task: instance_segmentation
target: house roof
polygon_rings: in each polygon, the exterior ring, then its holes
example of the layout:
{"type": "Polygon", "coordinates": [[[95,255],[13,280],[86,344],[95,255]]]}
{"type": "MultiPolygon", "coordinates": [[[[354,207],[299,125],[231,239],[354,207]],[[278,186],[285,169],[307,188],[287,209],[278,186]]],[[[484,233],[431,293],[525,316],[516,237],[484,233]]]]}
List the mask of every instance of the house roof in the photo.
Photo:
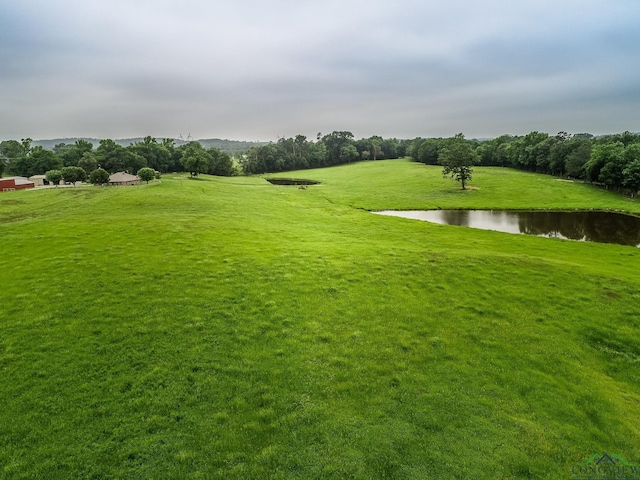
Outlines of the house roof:
{"type": "Polygon", "coordinates": [[[31,184],[35,183],[31,181],[24,177],[4,177],[6,178],[2,178],[2,180],[13,180],[15,185],[24,185],[31,184]]]}
{"type": "Polygon", "coordinates": [[[109,183],[122,183],[134,181],[139,180],[139,176],[129,174],[125,172],[118,172],[111,175],[110,175],[109,179],[109,183]]]}
{"type": "Polygon", "coordinates": [[[29,176],[29,180],[34,179],[46,179],[46,175],[34,175],[30,177],[29,176]]]}

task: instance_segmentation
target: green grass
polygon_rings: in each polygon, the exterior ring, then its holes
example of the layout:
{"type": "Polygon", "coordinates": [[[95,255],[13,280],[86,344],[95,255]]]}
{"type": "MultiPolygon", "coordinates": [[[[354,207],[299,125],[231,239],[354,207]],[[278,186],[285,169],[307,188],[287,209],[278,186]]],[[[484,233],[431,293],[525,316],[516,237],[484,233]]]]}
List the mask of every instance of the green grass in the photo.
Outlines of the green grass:
{"type": "Polygon", "coordinates": [[[428,208],[595,208],[640,212],[640,203],[586,185],[503,169],[477,169],[468,192],[440,176],[440,169],[400,160],[372,162],[281,175],[319,180],[324,184],[303,189],[274,186],[257,177],[191,179],[176,174],[150,186],[3,192],[0,199],[0,479],[45,478],[258,478],[570,478],[572,466],[604,451],[640,464],[640,250],[631,247],[575,242],[453,227],[373,215],[366,210],[428,208]]]}

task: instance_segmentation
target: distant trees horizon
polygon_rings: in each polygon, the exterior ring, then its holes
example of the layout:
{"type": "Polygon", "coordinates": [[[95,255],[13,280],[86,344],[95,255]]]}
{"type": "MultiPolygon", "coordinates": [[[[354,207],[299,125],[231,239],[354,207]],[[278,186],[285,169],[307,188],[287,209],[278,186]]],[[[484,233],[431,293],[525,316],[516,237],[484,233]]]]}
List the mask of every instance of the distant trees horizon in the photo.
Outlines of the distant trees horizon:
{"type": "Polygon", "coordinates": [[[334,166],[364,160],[394,159],[408,157],[415,161],[430,165],[441,165],[441,156],[459,135],[478,157],[478,165],[507,167],[580,180],[601,185],[609,189],[635,196],[640,188],[640,134],[626,132],[596,137],[588,133],[569,134],[563,131],[553,135],[536,131],[520,136],[507,134],[488,140],[467,139],[461,134],[451,137],[401,139],[376,136],[358,139],[350,131],[334,131],[328,134],[318,133],[312,141],[302,134],[264,144],[246,142],[248,149],[234,156],[216,147],[205,147],[198,140],[176,145],[175,139],[159,139],[149,136],[124,146],[111,139],[100,140],[97,146],[85,139],[78,139],[72,144],[58,143],[50,150],[40,145],[34,146],[32,138],[0,141],[0,173],[27,177],[69,167],[81,167],[87,175],[99,168],[111,173],[122,171],[134,174],[145,166],[161,173],[189,171],[193,174],[202,173],[223,176],[270,173],[334,166]]]}

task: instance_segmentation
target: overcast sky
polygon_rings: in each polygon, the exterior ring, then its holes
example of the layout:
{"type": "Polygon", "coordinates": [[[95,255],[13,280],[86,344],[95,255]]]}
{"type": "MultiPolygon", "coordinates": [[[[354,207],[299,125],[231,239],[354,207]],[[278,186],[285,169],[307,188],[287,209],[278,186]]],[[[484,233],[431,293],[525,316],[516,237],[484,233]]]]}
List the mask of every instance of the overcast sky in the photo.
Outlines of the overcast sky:
{"type": "Polygon", "coordinates": [[[160,137],[229,138],[239,140],[270,140],[302,134],[314,139],[316,134],[348,129],[358,138],[374,135],[403,138],[449,136],[462,131],[469,139],[535,131],[598,134],[640,130],[640,0],[383,0],[214,0],[0,0],[0,139],[76,137],[120,138],[150,135],[160,137]]]}

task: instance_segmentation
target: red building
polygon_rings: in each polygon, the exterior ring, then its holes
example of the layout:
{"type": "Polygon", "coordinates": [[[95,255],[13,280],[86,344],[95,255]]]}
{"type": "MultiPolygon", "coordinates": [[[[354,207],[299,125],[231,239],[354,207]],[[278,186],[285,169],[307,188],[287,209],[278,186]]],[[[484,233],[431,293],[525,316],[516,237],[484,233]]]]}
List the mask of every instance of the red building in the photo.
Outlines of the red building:
{"type": "Polygon", "coordinates": [[[27,179],[23,177],[9,177],[5,178],[0,178],[0,191],[8,191],[24,189],[30,188],[34,188],[35,184],[27,179]]]}

